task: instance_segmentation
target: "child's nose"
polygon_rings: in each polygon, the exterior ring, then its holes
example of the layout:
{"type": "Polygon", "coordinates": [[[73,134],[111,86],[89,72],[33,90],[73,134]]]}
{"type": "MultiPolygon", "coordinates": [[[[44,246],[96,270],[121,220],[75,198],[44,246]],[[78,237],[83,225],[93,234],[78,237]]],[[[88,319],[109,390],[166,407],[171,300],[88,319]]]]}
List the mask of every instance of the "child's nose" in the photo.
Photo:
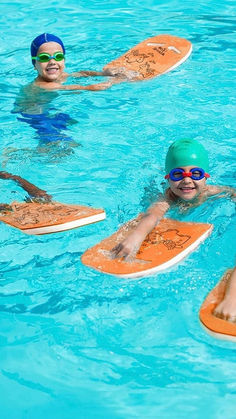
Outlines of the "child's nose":
{"type": "Polygon", "coordinates": [[[183,182],[188,184],[189,183],[193,182],[192,181],[191,177],[187,176],[183,178],[183,182]]]}
{"type": "Polygon", "coordinates": [[[54,65],[56,62],[54,58],[50,58],[49,60],[49,64],[50,64],[54,65]]]}

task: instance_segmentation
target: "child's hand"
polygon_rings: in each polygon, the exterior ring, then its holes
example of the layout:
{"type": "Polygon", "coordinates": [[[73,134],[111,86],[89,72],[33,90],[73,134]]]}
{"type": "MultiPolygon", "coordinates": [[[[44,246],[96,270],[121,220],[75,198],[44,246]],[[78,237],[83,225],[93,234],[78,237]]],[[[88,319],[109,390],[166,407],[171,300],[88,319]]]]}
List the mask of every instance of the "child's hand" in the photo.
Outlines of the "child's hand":
{"type": "Polygon", "coordinates": [[[224,320],[227,320],[231,322],[236,323],[236,267],[235,267],[230,275],[230,277],[227,283],[227,287],[225,295],[223,300],[215,309],[213,313],[215,316],[224,320]]]}
{"type": "Polygon", "coordinates": [[[128,70],[127,68],[123,67],[114,67],[112,68],[108,68],[103,71],[104,75],[109,76],[116,77],[122,79],[130,80],[130,81],[140,76],[140,73],[132,70],[128,70]]]}
{"type": "Polygon", "coordinates": [[[226,296],[222,302],[216,307],[213,313],[215,316],[221,319],[230,321],[235,323],[236,321],[236,301],[234,296],[230,297],[231,296],[226,296]]]}
{"type": "Polygon", "coordinates": [[[2,212],[13,211],[12,207],[10,206],[12,205],[6,204],[0,204],[0,213],[2,212]]]}
{"type": "Polygon", "coordinates": [[[14,175],[13,175],[10,173],[4,171],[0,171],[0,178],[3,179],[14,179],[14,175]]]}
{"type": "Polygon", "coordinates": [[[51,202],[52,196],[47,194],[47,193],[42,190],[37,192],[37,195],[31,195],[30,198],[26,198],[26,202],[30,202],[41,203],[47,203],[51,202]]]}
{"type": "Polygon", "coordinates": [[[132,232],[127,238],[117,245],[111,250],[113,259],[114,258],[123,258],[126,260],[130,260],[135,257],[136,254],[139,249],[143,239],[137,232],[132,232]]]}
{"type": "Polygon", "coordinates": [[[65,85],[57,87],[57,89],[64,90],[68,90],[72,91],[77,90],[83,90],[96,91],[105,90],[111,87],[115,82],[107,81],[107,82],[90,85],[82,86],[84,85],[65,85]]]}
{"type": "Polygon", "coordinates": [[[50,195],[43,191],[41,191],[37,196],[36,198],[38,198],[46,202],[50,202],[52,198],[52,195],[50,195]]]}
{"type": "Polygon", "coordinates": [[[109,82],[100,83],[92,85],[87,86],[88,90],[97,91],[101,90],[105,90],[111,87],[113,83],[111,81],[107,81],[109,82]]]}

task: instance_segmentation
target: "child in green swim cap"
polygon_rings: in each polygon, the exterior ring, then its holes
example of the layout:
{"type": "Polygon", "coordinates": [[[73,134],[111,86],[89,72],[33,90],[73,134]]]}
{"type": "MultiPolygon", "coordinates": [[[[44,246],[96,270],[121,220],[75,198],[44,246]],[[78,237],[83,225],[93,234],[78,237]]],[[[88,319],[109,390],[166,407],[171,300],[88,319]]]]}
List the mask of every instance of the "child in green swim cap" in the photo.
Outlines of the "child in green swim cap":
{"type": "Polygon", "coordinates": [[[168,186],[164,194],[141,218],[138,224],[124,240],[112,249],[113,255],[115,257],[131,258],[135,256],[147,234],[156,226],[173,204],[178,204],[199,205],[209,197],[220,193],[224,193],[231,197],[236,197],[236,193],[235,189],[225,186],[207,185],[206,181],[210,176],[208,173],[209,168],[208,155],[206,150],[198,141],[189,139],[181,139],[174,142],[169,148],[166,156],[165,167],[166,172],[165,177],[168,182],[168,186]]]}
{"type": "Polygon", "coordinates": [[[190,139],[181,139],[174,142],[169,148],[166,156],[165,167],[166,174],[165,178],[169,180],[169,188],[167,192],[169,199],[174,201],[179,198],[185,201],[191,201],[195,198],[200,196],[206,187],[206,179],[210,176],[208,173],[209,167],[208,154],[206,150],[198,141],[190,139]]]}

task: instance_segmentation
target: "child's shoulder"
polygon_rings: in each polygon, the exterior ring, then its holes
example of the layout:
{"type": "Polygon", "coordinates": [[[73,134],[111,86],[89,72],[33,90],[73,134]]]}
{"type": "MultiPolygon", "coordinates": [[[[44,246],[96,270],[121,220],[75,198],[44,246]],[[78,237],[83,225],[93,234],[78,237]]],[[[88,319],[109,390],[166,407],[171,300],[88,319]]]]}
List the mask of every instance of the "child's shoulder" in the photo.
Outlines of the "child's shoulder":
{"type": "Polygon", "coordinates": [[[59,89],[61,85],[61,83],[55,82],[48,82],[44,80],[40,80],[36,79],[32,82],[32,87],[36,88],[35,87],[48,90],[52,90],[59,89]]]}
{"type": "Polygon", "coordinates": [[[171,189],[172,188],[168,188],[165,190],[165,194],[163,196],[163,200],[164,200],[170,205],[178,201],[179,201],[179,197],[175,195],[171,189]]]}
{"type": "Polygon", "coordinates": [[[69,74],[64,72],[58,80],[52,81],[48,81],[40,77],[38,77],[32,82],[32,86],[35,86],[40,87],[40,88],[49,90],[53,89],[60,89],[62,85],[66,80],[68,78],[69,74]]]}

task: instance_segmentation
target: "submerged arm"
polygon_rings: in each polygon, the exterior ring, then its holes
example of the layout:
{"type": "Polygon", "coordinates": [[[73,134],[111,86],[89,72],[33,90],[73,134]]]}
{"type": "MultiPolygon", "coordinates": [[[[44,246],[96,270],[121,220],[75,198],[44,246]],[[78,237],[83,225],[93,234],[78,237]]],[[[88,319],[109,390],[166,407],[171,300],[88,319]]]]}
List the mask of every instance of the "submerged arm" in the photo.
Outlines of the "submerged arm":
{"type": "Polygon", "coordinates": [[[208,196],[211,196],[216,195],[221,193],[225,194],[230,197],[232,198],[236,198],[236,189],[232,187],[224,186],[213,185],[209,185],[208,188],[208,196]]]}
{"type": "Polygon", "coordinates": [[[89,85],[62,85],[58,87],[57,88],[57,89],[64,90],[83,90],[96,91],[105,90],[109,88],[114,84],[117,84],[121,82],[123,80],[115,78],[114,79],[106,82],[89,85]]]}

